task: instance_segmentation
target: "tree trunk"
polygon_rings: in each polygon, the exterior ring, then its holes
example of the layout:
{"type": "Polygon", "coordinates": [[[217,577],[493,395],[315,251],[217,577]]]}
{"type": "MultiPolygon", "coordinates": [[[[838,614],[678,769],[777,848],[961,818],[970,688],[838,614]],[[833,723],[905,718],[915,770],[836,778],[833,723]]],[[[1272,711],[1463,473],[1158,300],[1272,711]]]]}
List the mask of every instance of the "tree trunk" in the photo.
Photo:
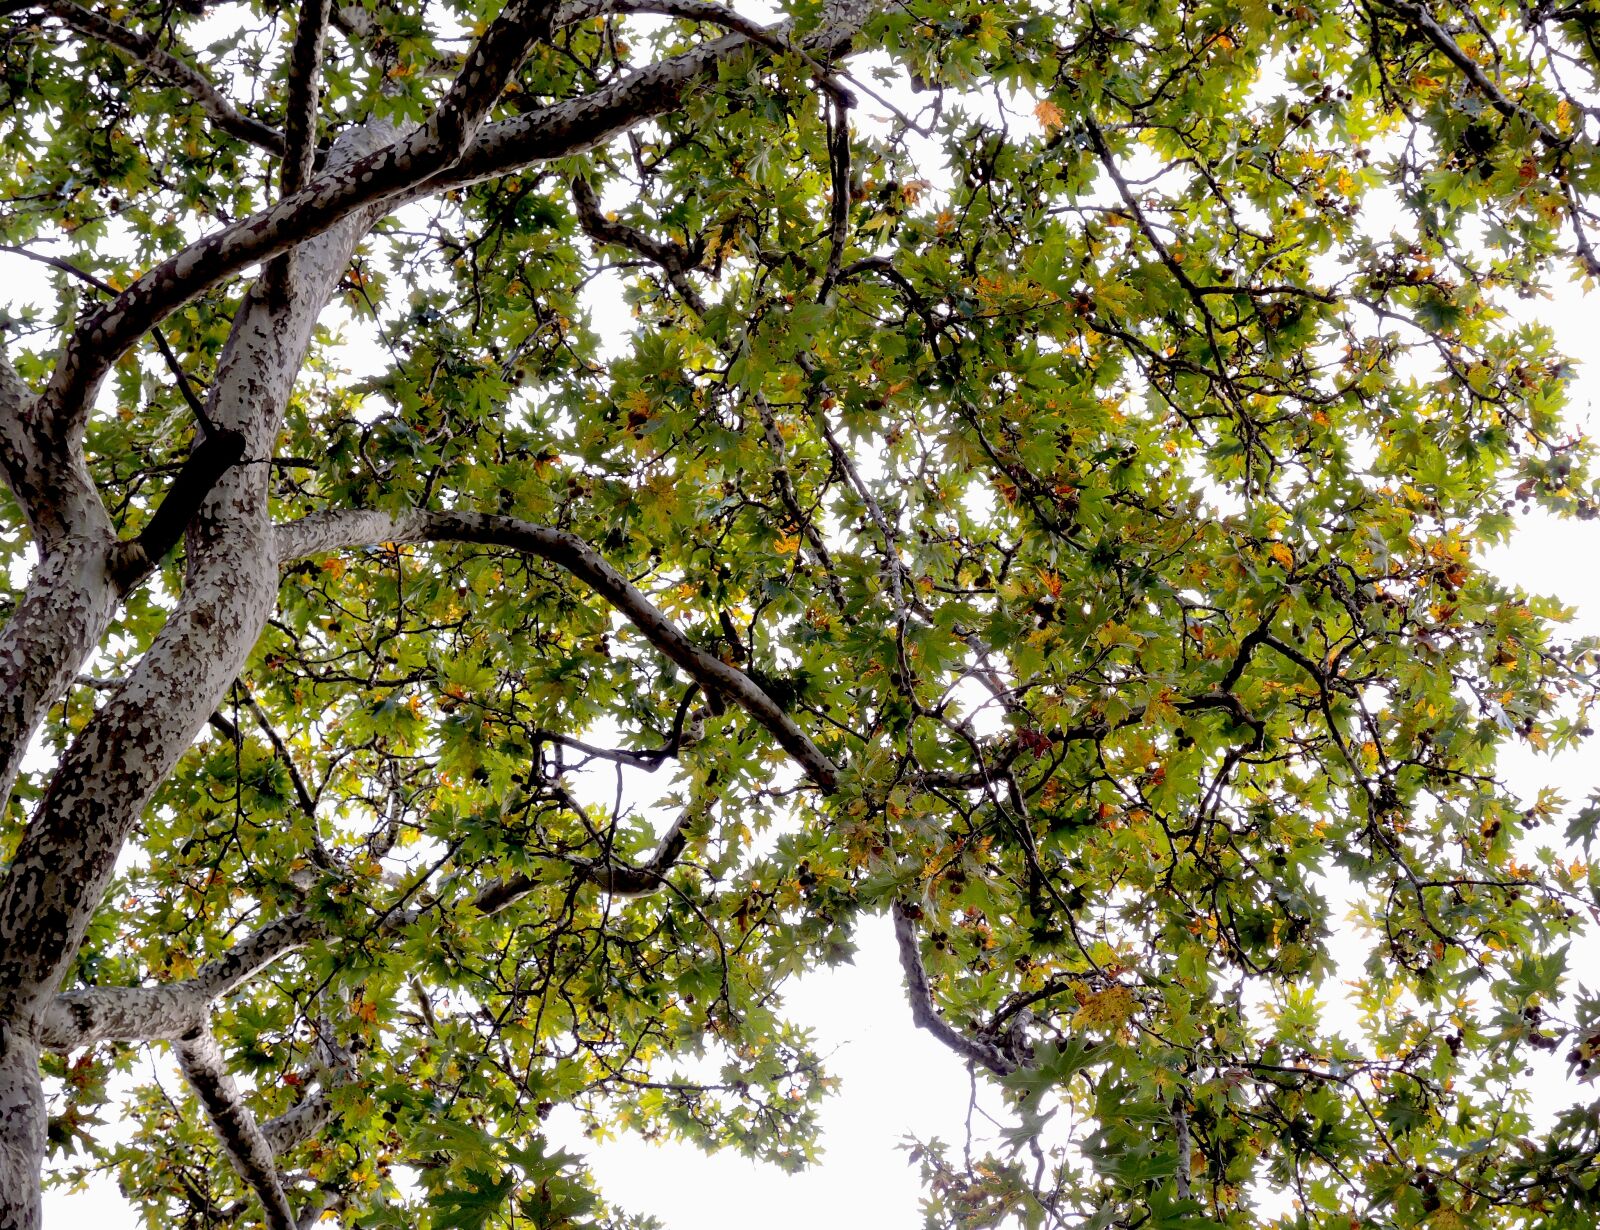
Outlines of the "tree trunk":
{"type": "MultiPolygon", "coordinates": [[[[235,680],[277,602],[278,562],[268,505],[271,453],[318,318],[376,213],[367,209],[293,250],[293,275],[278,289],[259,281],[243,298],[210,395],[207,415],[218,428],[243,435],[245,463],[227,470],[205,495],[188,528],[185,586],[175,609],[147,652],[65,752],[44,797],[34,811],[0,891],[0,1228],[37,1227],[46,1120],[37,1058],[45,1014],[72,962],[110,881],[121,846],[151,797],[235,680]]],[[[16,729],[27,728],[60,693],[102,632],[115,605],[116,588],[106,574],[111,552],[98,545],[98,562],[82,563],[70,544],[39,567],[29,593],[45,600],[62,585],[57,572],[81,582],[71,592],[103,590],[106,598],[70,622],[77,641],[43,663],[16,653],[11,659],[32,685],[27,713],[19,707],[16,729]]],[[[334,161],[359,155],[393,134],[385,125],[374,125],[341,138],[334,161]]]]}
{"type": "Polygon", "coordinates": [[[40,1176],[46,1144],[46,1110],[38,1069],[39,1047],[0,1022],[0,1228],[7,1230],[36,1230],[41,1224],[40,1176]]]}

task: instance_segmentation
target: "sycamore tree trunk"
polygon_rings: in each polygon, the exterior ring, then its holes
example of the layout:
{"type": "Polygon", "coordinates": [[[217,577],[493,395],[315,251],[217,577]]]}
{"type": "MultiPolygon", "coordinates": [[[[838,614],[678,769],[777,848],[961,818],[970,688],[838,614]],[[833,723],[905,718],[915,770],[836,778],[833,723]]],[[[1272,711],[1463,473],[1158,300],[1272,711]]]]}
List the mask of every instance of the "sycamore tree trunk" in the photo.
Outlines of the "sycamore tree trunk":
{"type": "MultiPolygon", "coordinates": [[[[151,648],[70,748],[25,833],[0,895],[0,932],[8,940],[0,959],[0,987],[5,987],[4,1052],[0,1057],[0,1225],[30,1227],[39,1224],[39,1177],[46,1139],[36,1042],[46,1012],[109,881],[127,831],[236,677],[274,606],[278,566],[268,508],[269,466],[247,462],[269,456],[315,324],[373,215],[364,210],[287,253],[290,277],[272,269],[245,294],[206,407],[214,438],[235,432],[242,438],[244,463],[230,467],[203,493],[188,525],[184,594],[151,648]]],[[[94,560],[86,546],[67,548],[74,567],[45,570],[24,604],[66,610],[71,618],[39,619],[18,630],[38,637],[34,644],[7,646],[15,677],[8,779],[43,706],[56,696],[92,649],[119,597],[117,546],[108,534],[94,560]],[[55,636],[47,656],[29,661],[28,652],[46,639],[55,636]]],[[[357,129],[340,141],[335,157],[371,152],[382,129],[357,129]]]]}

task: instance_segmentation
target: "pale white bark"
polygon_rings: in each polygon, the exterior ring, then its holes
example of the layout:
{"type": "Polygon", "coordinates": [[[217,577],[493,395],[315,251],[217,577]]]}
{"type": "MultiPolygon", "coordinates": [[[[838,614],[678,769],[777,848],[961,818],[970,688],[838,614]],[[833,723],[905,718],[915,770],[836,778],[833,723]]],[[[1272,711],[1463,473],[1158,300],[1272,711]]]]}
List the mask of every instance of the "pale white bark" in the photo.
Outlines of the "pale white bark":
{"type": "Polygon", "coordinates": [[[269,1230],[296,1230],[296,1220],[276,1169],[274,1152],[229,1073],[219,1045],[209,1030],[204,1028],[197,1036],[177,1042],[175,1049],[181,1069],[195,1093],[236,1171],[261,1201],[269,1230]]]}
{"type": "Polygon", "coordinates": [[[30,527],[40,559],[15,610],[0,632],[0,808],[4,808],[27,746],[44,712],[62,693],[110,622],[118,595],[106,567],[115,536],[79,448],[41,432],[37,400],[0,351],[0,468],[30,527]]]}
{"type": "Polygon", "coordinates": [[[5,806],[28,745],[45,713],[69,685],[108,626],[120,596],[107,568],[114,539],[104,536],[58,539],[56,548],[35,567],[21,600],[0,632],[0,807],[5,806]]]}
{"type": "Polygon", "coordinates": [[[315,1136],[332,1118],[332,1105],[327,1090],[318,1086],[287,1112],[261,1124],[262,1135],[275,1155],[280,1156],[315,1136]]]}
{"type": "Polygon", "coordinates": [[[39,1192],[39,1167],[46,1145],[47,1116],[43,1090],[39,1077],[39,1048],[0,1020],[0,1226],[8,1230],[37,1230],[41,1223],[39,1192]]]}
{"type": "MultiPolygon", "coordinates": [[[[203,1022],[215,999],[316,932],[296,917],[265,929],[187,983],[163,988],[86,989],[57,997],[133,823],[236,676],[276,603],[280,543],[311,549],[383,540],[484,542],[538,555],[569,571],[631,619],[656,648],[702,684],[744,706],[827,792],[838,771],[804,732],[744,673],[693,645],[645,596],[582,541],[557,530],[473,514],[429,514],[397,526],[360,513],[305,523],[276,536],[267,518],[268,467],[260,464],[231,467],[210,487],[188,524],[185,590],[153,644],[65,752],[0,884],[0,1226],[31,1230],[39,1224],[38,1179],[45,1143],[45,1116],[37,1066],[39,1045],[70,1046],[98,1038],[171,1037],[236,1166],[262,1199],[271,1226],[295,1224],[272,1164],[273,1144],[287,1146],[326,1121],[327,1094],[313,1095],[264,1133],[251,1119],[203,1022]]],[[[0,632],[0,805],[42,713],[61,694],[100,639],[140,562],[118,543],[83,458],[82,435],[94,394],[113,362],[166,314],[251,265],[293,250],[296,276],[246,293],[214,378],[206,413],[221,431],[239,433],[245,458],[269,457],[316,320],[360,238],[380,214],[413,197],[594,147],[615,133],[672,108],[724,63],[751,50],[788,45],[790,27],[734,34],[630,75],[611,87],[492,126],[483,119],[528,48],[548,33],[559,12],[549,0],[511,0],[477,45],[433,117],[404,136],[374,124],[345,133],[320,176],[270,209],[203,239],[154,269],[78,328],[62,347],[50,385],[38,397],[0,360],[0,466],[34,533],[41,561],[16,612],[0,632]]],[[[848,44],[872,10],[868,0],[838,0],[802,44],[805,55],[827,59],[848,44]]],[[[648,892],[683,846],[676,829],[646,868],[590,867],[603,888],[648,892]]],[[[741,19],[697,0],[666,0],[660,7],[741,29],[741,19]]],[[[499,884],[485,903],[501,909],[521,894],[499,884]]],[[[624,0],[617,10],[650,8],[624,0]]]]}
{"type": "MultiPolygon", "coordinates": [[[[189,529],[186,587],[171,617],[147,652],[69,747],[28,824],[0,891],[0,1018],[35,1049],[61,978],[70,966],[111,876],[121,844],[151,796],[236,677],[275,603],[278,581],[272,529],[267,516],[267,467],[242,465],[226,472],[206,496],[189,529]]],[[[303,246],[290,294],[271,303],[259,287],[246,295],[219,364],[207,412],[219,428],[242,433],[248,456],[268,456],[317,319],[372,217],[358,214],[303,246]]],[[[28,1185],[35,1203],[43,1143],[20,1133],[0,1145],[19,1173],[31,1169],[28,1185]]],[[[335,166],[365,153],[388,132],[356,129],[335,148],[335,166]]],[[[20,1207],[30,1196],[11,1187],[0,1198],[20,1207]]],[[[78,667],[58,672],[70,679],[78,667]]]]}
{"type": "Polygon", "coordinates": [[[98,987],[77,989],[56,996],[42,1018],[39,1035],[41,1045],[52,1050],[67,1050],[99,1041],[115,1040],[132,1041],[173,1040],[192,1033],[206,1023],[212,1004],[269,965],[325,933],[325,925],[306,913],[296,913],[276,920],[258,929],[224,954],[208,962],[190,979],[155,987],[98,987]]]}

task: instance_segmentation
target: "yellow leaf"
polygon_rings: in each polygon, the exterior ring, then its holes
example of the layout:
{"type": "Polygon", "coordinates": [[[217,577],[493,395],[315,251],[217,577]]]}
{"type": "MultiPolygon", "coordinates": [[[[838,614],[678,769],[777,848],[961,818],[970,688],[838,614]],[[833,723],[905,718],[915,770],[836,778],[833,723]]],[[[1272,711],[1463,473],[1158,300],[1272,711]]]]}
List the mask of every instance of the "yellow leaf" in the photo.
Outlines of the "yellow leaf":
{"type": "Polygon", "coordinates": [[[1073,1027],[1091,1029],[1106,1032],[1121,1031],[1139,1008],[1139,1004],[1131,989],[1121,985],[1114,985],[1103,990],[1086,994],[1072,1020],[1073,1027]]]}
{"type": "Polygon", "coordinates": [[[1124,625],[1113,621],[1106,624],[1098,631],[1097,638],[1104,647],[1125,646],[1136,648],[1142,645],[1144,638],[1124,625]]]}

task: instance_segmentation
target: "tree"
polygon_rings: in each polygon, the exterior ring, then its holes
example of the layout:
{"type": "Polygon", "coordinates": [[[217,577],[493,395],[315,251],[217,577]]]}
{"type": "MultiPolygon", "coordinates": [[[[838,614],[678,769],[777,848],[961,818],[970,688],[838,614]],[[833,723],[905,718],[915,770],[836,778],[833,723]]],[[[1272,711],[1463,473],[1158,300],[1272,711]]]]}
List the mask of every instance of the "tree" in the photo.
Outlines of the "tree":
{"type": "Polygon", "coordinates": [[[1518,799],[1496,776],[1504,746],[1565,747],[1587,734],[1600,648],[1561,636],[1562,609],[1497,582],[1479,558],[1527,506],[1592,517],[1589,442],[1560,423],[1571,366],[1506,308],[1568,269],[1595,276],[1600,15],[1585,2],[1137,0],[792,3],[770,23],[705,0],[208,5],[4,0],[0,259],[52,267],[54,309],[15,312],[0,381],[10,606],[1,634],[0,1225],[36,1226],[42,1167],[111,1166],[150,1224],[301,1226],[327,1212],[364,1225],[623,1224],[539,1128],[551,1107],[799,1166],[808,1158],[825,1070],[778,998],[786,976],[849,956],[854,918],[892,912],[912,1017],[994,1084],[1013,1121],[988,1157],[920,1144],[931,1225],[968,1226],[1590,1226],[1600,1201],[1595,1108],[1577,1086],[1600,1067],[1600,1001],[1571,982],[1565,954],[1596,912],[1586,850],[1600,810],[1518,799]],[[194,1098],[138,1093],[131,1140],[101,1134],[108,1079],[166,1042],[194,1098]],[[1364,927],[1357,1031],[1322,1019],[1340,984],[1328,941],[1352,902],[1364,927]],[[1535,1125],[1524,1095],[1533,1054],[1566,1055],[1571,1110],[1535,1125]],[[343,372],[330,303],[388,348],[385,371],[343,372]],[[622,286],[632,329],[600,335],[593,286],[622,286]]]}

